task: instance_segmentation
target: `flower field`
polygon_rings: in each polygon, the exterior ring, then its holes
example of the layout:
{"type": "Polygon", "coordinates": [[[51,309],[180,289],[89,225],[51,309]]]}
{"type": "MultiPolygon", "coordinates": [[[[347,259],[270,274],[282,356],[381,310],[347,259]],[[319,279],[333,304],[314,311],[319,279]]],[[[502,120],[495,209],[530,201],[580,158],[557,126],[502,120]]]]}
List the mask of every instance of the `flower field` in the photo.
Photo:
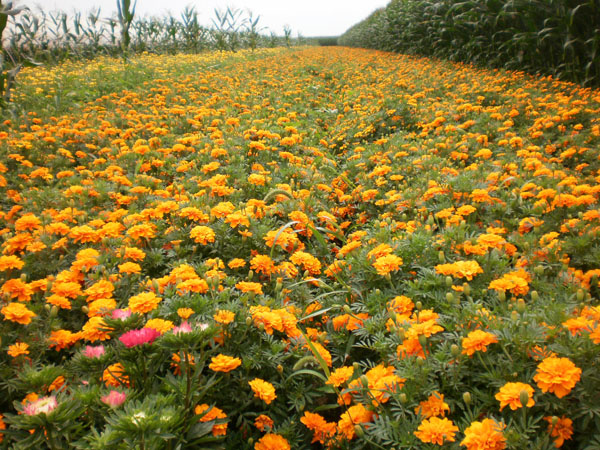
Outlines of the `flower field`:
{"type": "Polygon", "coordinates": [[[214,448],[285,449],[319,448],[366,449],[600,449],[600,310],[598,306],[600,266],[600,92],[547,78],[368,50],[328,47],[134,57],[127,63],[109,58],[22,70],[13,102],[24,112],[0,123],[1,254],[0,259],[0,431],[5,448],[158,449],[214,448]]]}

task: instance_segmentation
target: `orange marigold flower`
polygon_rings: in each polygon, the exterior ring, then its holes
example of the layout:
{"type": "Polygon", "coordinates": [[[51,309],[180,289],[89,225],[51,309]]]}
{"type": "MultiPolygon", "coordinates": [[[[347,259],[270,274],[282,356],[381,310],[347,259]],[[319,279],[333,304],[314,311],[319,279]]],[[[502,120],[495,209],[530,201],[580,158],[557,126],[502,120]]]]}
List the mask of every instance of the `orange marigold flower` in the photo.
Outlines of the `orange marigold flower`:
{"type": "Polygon", "coordinates": [[[268,433],[256,442],[253,450],[291,450],[290,445],[286,439],[280,435],[276,434],[268,433]]]}
{"type": "Polygon", "coordinates": [[[437,417],[439,416],[444,417],[447,411],[450,411],[448,404],[444,402],[444,395],[437,392],[435,392],[430,395],[426,401],[420,402],[419,406],[415,408],[415,414],[421,415],[421,416],[426,418],[437,417]]]}
{"type": "Polygon", "coordinates": [[[368,381],[368,387],[373,398],[374,396],[373,405],[377,406],[381,403],[386,403],[390,397],[390,393],[402,388],[406,379],[400,377],[394,374],[395,368],[391,366],[386,367],[380,364],[366,372],[365,375],[368,381]]]}
{"type": "Polygon", "coordinates": [[[387,275],[391,272],[397,271],[403,264],[403,260],[399,257],[393,254],[389,254],[382,256],[378,257],[372,264],[375,269],[379,275],[383,276],[387,275]]]}
{"type": "Polygon", "coordinates": [[[532,407],[535,403],[533,399],[534,390],[530,385],[519,382],[509,382],[500,388],[499,392],[494,396],[500,403],[500,411],[506,406],[509,406],[512,411],[522,407],[522,402],[521,397],[526,395],[527,400],[526,407],[532,407]]]}
{"type": "MultiPolygon", "coordinates": [[[[201,422],[209,422],[220,419],[227,419],[227,415],[220,409],[215,406],[210,407],[206,404],[202,404],[195,407],[195,411],[196,415],[204,415],[198,420],[201,422]]],[[[227,422],[223,423],[218,423],[212,426],[212,432],[213,436],[222,436],[226,434],[228,423],[227,422]]]]}
{"type": "Polygon", "coordinates": [[[216,314],[213,315],[213,319],[218,323],[223,324],[221,325],[226,325],[230,323],[235,319],[235,315],[236,314],[231,311],[225,310],[218,310],[216,314]]]}
{"type": "Polygon", "coordinates": [[[57,331],[52,331],[49,340],[49,347],[55,347],[55,351],[59,351],[74,344],[81,337],[79,333],[73,333],[68,330],[55,330],[57,331]]]}
{"type": "Polygon", "coordinates": [[[158,297],[152,292],[145,292],[132,297],[129,300],[129,309],[133,312],[142,314],[147,313],[155,309],[158,305],[162,298],[158,297]]]}
{"type": "Polygon", "coordinates": [[[290,257],[290,261],[294,264],[301,266],[304,270],[308,271],[312,275],[316,275],[320,274],[321,270],[321,263],[317,258],[310,254],[302,251],[297,251],[290,257]]]}
{"type": "Polygon", "coordinates": [[[257,295],[262,295],[263,293],[261,284],[256,282],[238,282],[235,286],[236,288],[245,293],[249,292],[253,293],[257,295]]]}
{"type": "Polygon", "coordinates": [[[71,302],[65,297],[55,294],[53,294],[46,298],[46,302],[49,304],[56,306],[59,308],[64,309],[71,309],[71,302]]]}
{"type": "Polygon", "coordinates": [[[3,293],[8,294],[11,298],[15,298],[19,301],[24,302],[30,301],[33,294],[33,290],[31,288],[28,284],[23,282],[19,277],[15,279],[9,279],[2,285],[1,290],[3,293]]]}
{"type": "Polygon", "coordinates": [[[117,363],[109,366],[104,370],[102,379],[107,387],[118,387],[122,385],[129,386],[129,377],[125,374],[125,370],[121,363],[117,363]]]}
{"type": "Polygon", "coordinates": [[[246,265],[246,261],[240,258],[234,258],[227,264],[230,269],[242,268],[243,267],[246,265]]]}
{"type": "Polygon", "coordinates": [[[475,421],[464,431],[465,437],[461,442],[460,445],[467,447],[467,450],[502,450],[506,448],[506,440],[502,431],[505,426],[491,419],[486,418],[482,421],[475,421]]]}
{"type": "Polygon", "coordinates": [[[7,353],[14,358],[15,358],[21,355],[25,355],[29,354],[29,350],[28,349],[29,347],[27,343],[20,342],[16,342],[15,344],[9,346],[8,352],[7,353]]]}
{"type": "Polygon", "coordinates": [[[344,329],[350,331],[356,330],[364,326],[364,320],[369,318],[368,313],[359,313],[353,315],[345,314],[337,316],[332,319],[332,323],[335,330],[337,331],[343,328],[344,329]]]}
{"type": "Polygon", "coordinates": [[[127,232],[127,235],[135,239],[142,239],[140,238],[150,239],[154,238],[156,234],[156,229],[155,225],[151,224],[140,224],[131,227],[127,232]]]}
{"type": "Polygon", "coordinates": [[[418,430],[414,432],[415,436],[425,443],[430,443],[439,445],[443,445],[446,442],[455,442],[455,433],[459,431],[458,427],[455,426],[453,422],[445,418],[431,417],[430,419],[426,419],[419,425],[418,430]]]}
{"type": "Polygon", "coordinates": [[[0,256],[0,271],[4,271],[14,269],[19,270],[23,267],[25,263],[17,256],[13,255],[7,255],[9,256],[2,255],[4,256],[0,256]]]}
{"type": "MultiPolygon", "coordinates": [[[[332,363],[332,358],[330,352],[318,342],[312,342],[312,345],[316,350],[321,358],[324,360],[328,367],[331,367],[332,363]]],[[[312,352],[313,351],[311,347],[310,347],[307,342],[304,347],[308,349],[312,352]]]]}
{"type": "Polygon", "coordinates": [[[329,384],[338,387],[350,379],[354,372],[354,368],[351,366],[342,366],[331,372],[330,376],[325,384],[329,384]]]}
{"type": "Polygon", "coordinates": [[[272,429],[274,424],[273,420],[268,416],[264,414],[260,414],[262,415],[257,416],[254,422],[255,427],[258,429],[262,432],[264,432],[266,428],[272,429]]]}
{"type": "Polygon", "coordinates": [[[538,366],[534,380],[543,392],[550,392],[555,394],[559,398],[566,396],[580,379],[582,370],[567,358],[561,357],[550,357],[543,360],[538,366]]]}
{"type": "Polygon", "coordinates": [[[95,316],[90,318],[86,324],[82,328],[82,337],[87,340],[93,342],[97,340],[105,340],[110,339],[110,330],[106,329],[108,328],[102,317],[95,316]]]}
{"type": "Polygon", "coordinates": [[[86,289],[85,288],[84,294],[88,296],[87,301],[90,302],[97,300],[111,297],[114,290],[114,286],[110,281],[106,280],[100,280],[93,284],[86,289]]]}
{"type": "Polygon", "coordinates": [[[365,406],[361,404],[350,406],[347,411],[342,414],[337,426],[338,432],[348,440],[354,439],[355,433],[355,425],[363,423],[367,423],[371,421],[374,415],[373,412],[365,408],[365,406]]]}
{"type": "Polygon", "coordinates": [[[215,357],[211,358],[211,362],[209,366],[210,369],[216,372],[223,372],[227,373],[235,369],[240,366],[242,362],[240,358],[220,354],[215,357]]]}
{"type": "Polygon", "coordinates": [[[483,273],[482,269],[476,261],[458,261],[453,263],[436,265],[435,268],[436,272],[443,275],[451,275],[458,278],[465,278],[470,281],[478,274],[483,273]]]}
{"type": "Polygon", "coordinates": [[[55,294],[65,297],[69,298],[74,299],[83,294],[81,287],[79,283],[74,281],[56,281],[52,286],[51,291],[55,294]]]}
{"type": "Polygon", "coordinates": [[[551,437],[555,437],[554,444],[556,448],[560,448],[564,443],[565,440],[571,440],[573,432],[572,424],[573,424],[572,420],[564,416],[560,418],[556,417],[543,417],[549,423],[548,430],[549,434],[550,432],[551,437]]]}
{"type": "MultiPolygon", "coordinates": [[[[6,429],[6,425],[4,421],[3,420],[3,416],[4,415],[0,414],[0,430],[4,430],[6,429]]],[[[4,434],[0,433],[0,444],[3,440],[3,435],[4,434]]]]}
{"type": "Polygon", "coordinates": [[[139,264],[131,262],[125,262],[125,263],[118,265],[118,268],[120,273],[131,274],[139,274],[141,271],[141,267],[139,264]]]}
{"type": "Polygon", "coordinates": [[[332,439],[336,431],[336,422],[328,422],[320,415],[306,411],[300,421],[310,430],[314,433],[312,443],[319,442],[323,444],[332,439]]]}
{"type": "Polygon", "coordinates": [[[7,320],[21,324],[28,325],[31,321],[32,317],[36,317],[36,314],[31,311],[24,305],[20,303],[16,303],[12,302],[3,307],[0,311],[4,316],[6,321],[7,320]]]}
{"type": "Polygon", "coordinates": [[[471,356],[477,351],[487,352],[487,346],[493,343],[498,343],[498,338],[494,334],[480,330],[476,330],[469,333],[466,337],[462,339],[462,346],[463,348],[462,353],[471,356]]]}
{"type": "Polygon", "coordinates": [[[202,245],[206,245],[215,241],[215,233],[210,227],[204,226],[195,226],[190,232],[190,237],[197,243],[202,245]]]}
{"type": "Polygon", "coordinates": [[[268,255],[264,255],[258,254],[253,257],[250,261],[250,265],[251,269],[258,273],[261,273],[265,275],[270,275],[273,271],[275,266],[272,260],[268,255]]]}
{"type": "Polygon", "coordinates": [[[261,399],[267,404],[269,404],[276,399],[275,389],[273,385],[270,383],[258,378],[256,378],[248,383],[253,391],[255,396],[256,397],[261,399]]]}

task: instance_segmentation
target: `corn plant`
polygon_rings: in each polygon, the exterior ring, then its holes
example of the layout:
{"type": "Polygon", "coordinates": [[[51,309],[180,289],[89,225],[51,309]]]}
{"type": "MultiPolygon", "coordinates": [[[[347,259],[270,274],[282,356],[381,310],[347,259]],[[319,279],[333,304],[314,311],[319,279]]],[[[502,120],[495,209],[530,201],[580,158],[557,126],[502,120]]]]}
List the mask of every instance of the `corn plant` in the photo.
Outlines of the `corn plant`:
{"type": "Polygon", "coordinates": [[[600,8],[597,1],[571,0],[417,0],[413,1],[393,0],[386,7],[376,11],[363,21],[349,29],[340,39],[341,45],[354,46],[435,56],[457,61],[466,61],[490,66],[552,75],[589,85],[600,86],[600,8]]]}
{"type": "Polygon", "coordinates": [[[248,17],[245,22],[245,35],[248,47],[253,51],[257,48],[259,42],[260,36],[260,32],[265,28],[257,26],[260,19],[260,15],[254,17],[252,12],[248,10],[248,17]]]}
{"type": "Polygon", "coordinates": [[[242,11],[238,9],[229,7],[224,11],[217,9],[214,10],[215,17],[211,20],[214,26],[213,36],[216,47],[220,50],[229,50],[234,52],[237,51],[241,44],[240,37],[240,32],[245,23],[245,20],[241,20],[242,11]]]}
{"type": "Polygon", "coordinates": [[[123,58],[127,58],[130,42],[131,40],[129,32],[131,26],[133,22],[137,0],[135,0],[132,7],[131,0],[117,0],[118,17],[121,28],[121,42],[120,42],[123,58]]]}
{"type": "Polygon", "coordinates": [[[2,46],[2,36],[7,25],[9,17],[14,17],[27,8],[23,7],[14,7],[12,1],[5,4],[0,0],[0,107],[6,108],[10,101],[11,91],[14,86],[15,78],[25,63],[16,63],[14,59],[2,46]]]}
{"type": "Polygon", "coordinates": [[[291,28],[287,25],[285,25],[284,28],[284,39],[286,47],[288,47],[288,49],[291,45],[291,36],[292,32],[291,28]]]}

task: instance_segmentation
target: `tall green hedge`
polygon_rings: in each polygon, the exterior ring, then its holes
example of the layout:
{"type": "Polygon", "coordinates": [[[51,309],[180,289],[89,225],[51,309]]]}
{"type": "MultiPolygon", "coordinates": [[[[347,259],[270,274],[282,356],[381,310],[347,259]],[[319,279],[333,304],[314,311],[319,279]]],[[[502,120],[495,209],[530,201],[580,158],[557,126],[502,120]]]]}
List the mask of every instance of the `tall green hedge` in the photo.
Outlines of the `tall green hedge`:
{"type": "Polygon", "coordinates": [[[471,0],[467,1],[445,0],[393,0],[384,8],[378,9],[366,19],[350,28],[339,40],[339,45],[370,48],[432,56],[542,74],[596,86],[600,86],[600,0],[471,0]]]}

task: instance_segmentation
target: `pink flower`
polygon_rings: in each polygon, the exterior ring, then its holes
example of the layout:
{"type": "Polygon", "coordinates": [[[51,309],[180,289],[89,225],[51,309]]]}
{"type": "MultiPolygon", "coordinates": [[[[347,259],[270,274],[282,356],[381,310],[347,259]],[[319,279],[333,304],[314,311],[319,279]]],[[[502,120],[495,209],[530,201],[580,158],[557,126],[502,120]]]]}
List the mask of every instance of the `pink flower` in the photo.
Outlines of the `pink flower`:
{"type": "Polygon", "coordinates": [[[127,396],[126,393],[117,391],[112,389],[109,394],[101,397],[101,401],[106,404],[113,408],[115,408],[123,404],[127,396]]]}
{"type": "Polygon", "coordinates": [[[129,331],[123,334],[119,339],[127,348],[129,348],[147,343],[151,344],[156,338],[160,336],[159,332],[151,328],[141,328],[143,329],[129,331]]]}
{"type": "Polygon", "coordinates": [[[129,309],[116,309],[112,311],[112,317],[113,319],[117,319],[124,320],[130,317],[132,313],[129,309]]]}
{"type": "Polygon", "coordinates": [[[33,402],[28,403],[24,408],[23,412],[27,415],[36,415],[42,413],[46,414],[54,410],[57,406],[57,402],[55,396],[47,396],[39,399],[33,402]]]}
{"type": "Polygon", "coordinates": [[[174,327],[172,331],[175,335],[182,333],[188,333],[192,331],[191,327],[187,321],[183,321],[180,326],[174,327]]]}
{"type": "Polygon", "coordinates": [[[105,349],[103,345],[93,346],[87,345],[83,353],[85,357],[92,358],[98,358],[105,354],[105,349]]]}

